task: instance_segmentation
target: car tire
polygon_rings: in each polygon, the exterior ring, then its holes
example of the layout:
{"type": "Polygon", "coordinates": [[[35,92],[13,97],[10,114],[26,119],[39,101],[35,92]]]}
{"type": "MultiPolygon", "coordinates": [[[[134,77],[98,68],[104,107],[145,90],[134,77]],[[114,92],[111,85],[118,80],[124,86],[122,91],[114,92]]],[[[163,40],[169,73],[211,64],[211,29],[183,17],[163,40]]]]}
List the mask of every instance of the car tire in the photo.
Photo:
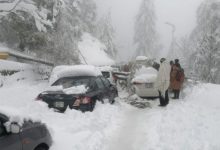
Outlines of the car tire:
{"type": "Polygon", "coordinates": [[[94,109],[96,104],[96,100],[92,101],[92,102],[90,106],[90,111],[92,112],[94,109]]]}
{"type": "Polygon", "coordinates": [[[44,147],[38,147],[33,150],[48,150],[48,148],[44,147]]]}
{"type": "Polygon", "coordinates": [[[34,150],[49,150],[49,147],[45,144],[41,144],[37,146],[34,150]]]}
{"type": "Polygon", "coordinates": [[[114,94],[114,96],[111,96],[111,99],[109,101],[110,104],[114,104],[115,102],[115,98],[118,97],[117,94],[118,93],[114,94]]]}
{"type": "Polygon", "coordinates": [[[110,99],[110,104],[114,104],[115,102],[115,100],[113,98],[111,101],[110,99]]]}

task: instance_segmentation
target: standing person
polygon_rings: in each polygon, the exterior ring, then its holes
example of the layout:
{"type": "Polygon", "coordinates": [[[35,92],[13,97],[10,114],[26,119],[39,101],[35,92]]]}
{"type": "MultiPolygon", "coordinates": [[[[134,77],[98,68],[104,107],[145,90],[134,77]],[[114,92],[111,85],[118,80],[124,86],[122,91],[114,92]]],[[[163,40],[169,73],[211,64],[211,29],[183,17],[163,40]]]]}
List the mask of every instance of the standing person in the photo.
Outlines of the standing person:
{"type": "Polygon", "coordinates": [[[173,64],[181,68],[181,66],[179,62],[179,59],[175,59],[174,62],[175,60],[175,64],[173,64]]]}
{"type": "Polygon", "coordinates": [[[177,59],[175,59],[175,63],[172,69],[171,73],[170,77],[171,75],[171,81],[170,86],[174,93],[174,95],[173,99],[179,99],[180,91],[181,88],[183,84],[185,76],[184,74],[184,70],[181,67],[179,63],[179,60],[177,59]]]}
{"type": "Polygon", "coordinates": [[[169,62],[168,64],[165,58],[161,58],[160,61],[161,64],[159,70],[156,83],[156,86],[159,92],[160,105],[158,106],[166,106],[169,102],[168,90],[170,83],[170,72],[171,68],[169,64],[169,62]]]}
{"type": "Polygon", "coordinates": [[[175,78],[174,74],[173,76],[173,71],[175,67],[174,61],[171,60],[170,63],[171,70],[170,73],[170,82],[169,89],[170,93],[173,93],[174,92],[172,86],[173,88],[172,83],[174,82],[175,78]]]}
{"type": "Polygon", "coordinates": [[[174,61],[172,59],[170,62],[171,70],[172,72],[172,68],[174,65],[174,61]]]}

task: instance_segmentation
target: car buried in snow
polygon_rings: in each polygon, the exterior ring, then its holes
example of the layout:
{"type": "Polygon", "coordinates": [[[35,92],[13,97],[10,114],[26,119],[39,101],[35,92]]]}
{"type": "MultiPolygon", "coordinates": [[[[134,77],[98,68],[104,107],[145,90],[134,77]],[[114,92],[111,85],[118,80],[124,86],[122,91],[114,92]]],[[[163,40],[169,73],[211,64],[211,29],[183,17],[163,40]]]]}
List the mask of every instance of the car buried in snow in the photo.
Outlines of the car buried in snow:
{"type": "Polygon", "coordinates": [[[0,149],[3,150],[48,150],[52,143],[52,139],[50,134],[45,124],[43,124],[39,122],[34,122],[30,120],[28,121],[23,121],[22,125],[20,122],[13,121],[7,116],[1,113],[0,114],[0,149]]]}
{"type": "Polygon", "coordinates": [[[54,108],[56,111],[63,112],[68,108],[72,109],[81,110],[82,112],[89,111],[93,111],[97,100],[102,102],[103,104],[106,99],[109,103],[113,104],[118,94],[117,88],[109,82],[109,80],[102,76],[101,72],[97,68],[93,66],[87,65],[76,65],[74,66],[61,66],[55,67],[52,72],[50,80],[51,86],[48,90],[41,93],[37,96],[37,100],[39,100],[47,103],[49,108],[54,108]]]}

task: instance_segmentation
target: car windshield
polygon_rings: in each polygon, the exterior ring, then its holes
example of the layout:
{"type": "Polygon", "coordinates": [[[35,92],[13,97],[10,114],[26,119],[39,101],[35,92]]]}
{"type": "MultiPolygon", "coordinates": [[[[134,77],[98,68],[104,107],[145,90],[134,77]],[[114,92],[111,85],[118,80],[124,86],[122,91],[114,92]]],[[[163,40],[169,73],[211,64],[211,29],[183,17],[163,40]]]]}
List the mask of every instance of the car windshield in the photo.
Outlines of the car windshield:
{"type": "Polygon", "coordinates": [[[85,85],[83,86],[88,87],[90,86],[90,82],[92,78],[93,77],[70,77],[66,78],[62,78],[56,81],[52,86],[58,86],[62,85],[64,89],[72,87],[80,86],[85,85]]]}
{"type": "Polygon", "coordinates": [[[106,78],[110,78],[110,72],[104,71],[102,71],[102,75],[106,78]]]}

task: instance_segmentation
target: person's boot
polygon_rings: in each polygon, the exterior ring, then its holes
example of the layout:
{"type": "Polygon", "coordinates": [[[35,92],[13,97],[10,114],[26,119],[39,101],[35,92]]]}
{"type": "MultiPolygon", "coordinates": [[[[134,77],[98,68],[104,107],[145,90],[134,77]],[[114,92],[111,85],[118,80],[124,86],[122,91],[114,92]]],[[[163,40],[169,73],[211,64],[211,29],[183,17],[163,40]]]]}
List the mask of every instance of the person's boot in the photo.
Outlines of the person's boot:
{"type": "Polygon", "coordinates": [[[172,96],[172,99],[176,99],[176,90],[173,90],[174,96],[173,98],[172,96]]]}
{"type": "Polygon", "coordinates": [[[176,99],[179,99],[180,91],[178,90],[176,94],[176,99]]]}

